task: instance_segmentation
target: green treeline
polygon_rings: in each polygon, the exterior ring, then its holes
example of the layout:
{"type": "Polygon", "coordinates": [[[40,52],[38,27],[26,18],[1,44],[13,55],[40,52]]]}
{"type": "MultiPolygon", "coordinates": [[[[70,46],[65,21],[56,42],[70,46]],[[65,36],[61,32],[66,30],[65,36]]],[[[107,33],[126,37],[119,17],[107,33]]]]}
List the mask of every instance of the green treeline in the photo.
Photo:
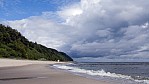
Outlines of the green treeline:
{"type": "Polygon", "coordinates": [[[54,61],[58,60],[63,61],[73,61],[72,58],[71,58],[66,54],[62,52],[58,52],[57,50],[45,47],[45,46],[35,43],[29,41],[16,30],[11,28],[12,27],[7,26],[7,27],[1,24],[0,25],[0,58],[12,58],[23,59],[40,60],[49,60],[54,61]]]}

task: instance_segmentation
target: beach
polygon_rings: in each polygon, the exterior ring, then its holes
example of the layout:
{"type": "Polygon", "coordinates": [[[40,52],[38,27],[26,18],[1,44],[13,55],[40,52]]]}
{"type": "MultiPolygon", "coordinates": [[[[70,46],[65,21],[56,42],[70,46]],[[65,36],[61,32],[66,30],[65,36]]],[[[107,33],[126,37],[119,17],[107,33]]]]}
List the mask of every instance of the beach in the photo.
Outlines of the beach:
{"type": "Polygon", "coordinates": [[[18,60],[4,59],[0,59],[0,84],[110,84],[104,81],[100,81],[83,77],[76,75],[60,70],[55,69],[51,67],[50,66],[49,64],[61,63],[63,62],[46,61],[38,61],[22,60],[18,60]]]}

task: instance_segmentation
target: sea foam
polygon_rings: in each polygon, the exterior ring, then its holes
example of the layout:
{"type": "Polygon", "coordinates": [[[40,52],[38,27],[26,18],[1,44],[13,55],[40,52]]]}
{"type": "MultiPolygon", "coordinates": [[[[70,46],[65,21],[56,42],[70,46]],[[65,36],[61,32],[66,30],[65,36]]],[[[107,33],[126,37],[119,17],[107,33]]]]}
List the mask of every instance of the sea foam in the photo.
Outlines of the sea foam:
{"type": "Polygon", "coordinates": [[[93,76],[98,76],[107,77],[118,78],[132,80],[138,82],[140,82],[142,84],[149,84],[149,80],[141,80],[133,79],[131,76],[119,74],[108,72],[104,71],[103,69],[95,71],[96,70],[89,70],[83,69],[76,67],[69,66],[65,65],[52,65],[55,67],[60,69],[67,70],[71,72],[77,73],[90,75],[93,76]]]}
{"type": "Polygon", "coordinates": [[[99,70],[96,71],[92,70],[81,69],[77,67],[73,67],[64,65],[53,65],[53,66],[58,68],[61,69],[68,70],[72,72],[81,73],[82,73],[94,76],[106,76],[111,77],[120,78],[131,79],[131,76],[129,76],[118,74],[107,72],[106,73],[103,69],[99,70]]]}

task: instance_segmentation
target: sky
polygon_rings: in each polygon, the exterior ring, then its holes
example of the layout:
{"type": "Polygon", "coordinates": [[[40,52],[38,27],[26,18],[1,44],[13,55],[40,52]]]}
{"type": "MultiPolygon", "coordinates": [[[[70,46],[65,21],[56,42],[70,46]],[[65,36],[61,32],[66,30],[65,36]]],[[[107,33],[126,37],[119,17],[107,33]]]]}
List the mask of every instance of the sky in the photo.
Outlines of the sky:
{"type": "Polygon", "coordinates": [[[149,1],[147,0],[89,0],[0,0],[0,23],[11,26],[12,28],[16,29],[20,32],[27,38],[31,41],[39,43],[44,45],[50,48],[53,48],[66,53],[70,56],[76,61],[109,62],[125,62],[129,61],[129,62],[133,61],[137,62],[142,61],[149,61],[149,11],[147,10],[149,5],[149,1]]]}

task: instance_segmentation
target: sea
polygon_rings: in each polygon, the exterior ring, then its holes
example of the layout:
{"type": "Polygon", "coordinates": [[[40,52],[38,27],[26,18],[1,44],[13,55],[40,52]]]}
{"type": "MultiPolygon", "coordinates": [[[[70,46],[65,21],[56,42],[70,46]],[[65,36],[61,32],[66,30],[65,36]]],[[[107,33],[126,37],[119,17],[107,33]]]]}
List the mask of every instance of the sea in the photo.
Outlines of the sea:
{"type": "Polygon", "coordinates": [[[73,74],[81,76],[88,78],[99,80],[106,81],[112,84],[149,84],[149,62],[75,62],[77,63],[61,64],[57,64],[53,65],[53,67],[59,69],[64,70],[73,74]]]}

